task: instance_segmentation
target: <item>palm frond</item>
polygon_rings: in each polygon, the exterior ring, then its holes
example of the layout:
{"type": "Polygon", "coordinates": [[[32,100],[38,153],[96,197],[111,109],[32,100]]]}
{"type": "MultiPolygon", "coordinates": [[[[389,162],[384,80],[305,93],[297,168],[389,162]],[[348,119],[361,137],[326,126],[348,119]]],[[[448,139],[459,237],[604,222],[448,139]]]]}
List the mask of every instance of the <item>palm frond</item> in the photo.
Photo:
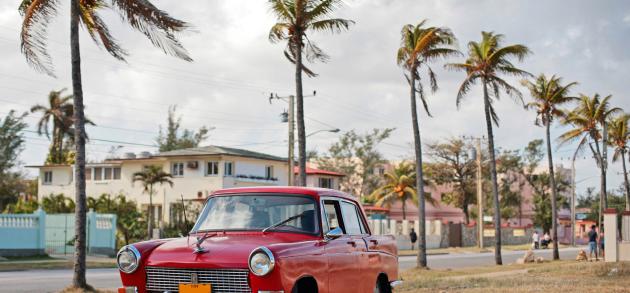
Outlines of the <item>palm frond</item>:
{"type": "Polygon", "coordinates": [[[143,34],[151,41],[153,45],[161,49],[166,54],[171,55],[186,61],[193,61],[186,50],[176,37],[176,33],[181,32],[190,27],[186,22],[176,19],[156,7],[147,0],[111,0],[112,4],[118,11],[126,22],[143,34]]]}
{"type": "Polygon", "coordinates": [[[21,32],[20,36],[21,40],[21,50],[25,57],[29,65],[39,71],[54,77],[52,65],[52,60],[47,50],[47,29],[50,22],[57,13],[58,0],[23,0],[19,8],[19,12],[23,17],[21,32]]]}

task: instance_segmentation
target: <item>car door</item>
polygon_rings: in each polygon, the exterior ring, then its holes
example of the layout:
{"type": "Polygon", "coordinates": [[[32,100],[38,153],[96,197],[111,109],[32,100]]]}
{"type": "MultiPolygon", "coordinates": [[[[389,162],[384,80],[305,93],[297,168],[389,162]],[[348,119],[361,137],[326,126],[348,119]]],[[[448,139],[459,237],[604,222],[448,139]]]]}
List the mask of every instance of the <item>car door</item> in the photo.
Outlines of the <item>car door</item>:
{"type": "Polygon", "coordinates": [[[324,226],[324,234],[338,227],[344,231],[344,235],[336,239],[330,240],[325,243],[325,250],[328,263],[328,292],[363,292],[356,286],[360,281],[358,260],[360,255],[357,252],[358,242],[350,235],[346,231],[339,200],[330,199],[326,199],[322,201],[325,219],[324,226]]]}
{"type": "Polygon", "coordinates": [[[361,281],[355,285],[359,292],[372,292],[375,283],[368,281],[373,279],[379,274],[374,274],[374,265],[370,263],[370,261],[367,244],[363,239],[369,234],[361,217],[360,209],[358,207],[356,203],[345,200],[341,200],[340,203],[345,231],[350,236],[354,250],[356,264],[355,273],[361,281]]]}

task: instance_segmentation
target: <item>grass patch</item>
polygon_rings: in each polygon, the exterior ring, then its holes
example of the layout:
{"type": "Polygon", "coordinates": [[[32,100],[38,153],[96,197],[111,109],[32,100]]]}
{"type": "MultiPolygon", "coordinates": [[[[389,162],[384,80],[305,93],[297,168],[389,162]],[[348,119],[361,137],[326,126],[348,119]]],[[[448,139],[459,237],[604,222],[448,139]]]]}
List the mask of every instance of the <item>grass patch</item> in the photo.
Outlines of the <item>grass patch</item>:
{"type": "Polygon", "coordinates": [[[630,285],[630,262],[612,263],[592,262],[558,261],[539,264],[511,265],[474,268],[448,271],[418,270],[414,269],[405,272],[401,275],[405,281],[403,286],[397,292],[509,292],[513,293],[520,292],[560,292],[566,290],[572,293],[581,292],[627,292],[630,285]]]}
{"type": "MultiPolygon", "coordinates": [[[[57,259],[53,259],[49,261],[27,262],[0,262],[0,272],[5,271],[18,271],[22,270],[45,269],[69,269],[73,268],[73,262],[70,260],[64,260],[60,261],[57,259]]],[[[88,261],[86,264],[87,268],[115,268],[117,267],[115,263],[105,262],[94,262],[88,261]]]]}
{"type": "Polygon", "coordinates": [[[46,254],[43,255],[27,256],[5,256],[4,258],[8,259],[6,260],[9,261],[25,261],[44,260],[52,260],[56,259],[46,254]]]}

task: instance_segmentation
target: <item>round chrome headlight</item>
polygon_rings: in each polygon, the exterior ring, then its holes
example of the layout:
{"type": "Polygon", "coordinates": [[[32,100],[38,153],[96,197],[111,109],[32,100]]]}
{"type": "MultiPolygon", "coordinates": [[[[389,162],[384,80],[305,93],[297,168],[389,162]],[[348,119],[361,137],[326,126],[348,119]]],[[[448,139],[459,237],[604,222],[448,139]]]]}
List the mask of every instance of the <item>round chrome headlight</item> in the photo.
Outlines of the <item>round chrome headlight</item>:
{"type": "Polygon", "coordinates": [[[255,249],[254,249],[250,255],[249,260],[249,268],[252,273],[257,276],[264,276],[270,273],[274,269],[275,263],[275,259],[272,252],[268,248],[264,247],[260,247],[255,249]]]}
{"type": "Polygon", "coordinates": [[[138,250],[132,245],[127,245],[120,249],[117,255],[117,264],[119,269],[123,272],[128,273],[132,273],[139,267],[140,259],[140,254],[138,250]]]}

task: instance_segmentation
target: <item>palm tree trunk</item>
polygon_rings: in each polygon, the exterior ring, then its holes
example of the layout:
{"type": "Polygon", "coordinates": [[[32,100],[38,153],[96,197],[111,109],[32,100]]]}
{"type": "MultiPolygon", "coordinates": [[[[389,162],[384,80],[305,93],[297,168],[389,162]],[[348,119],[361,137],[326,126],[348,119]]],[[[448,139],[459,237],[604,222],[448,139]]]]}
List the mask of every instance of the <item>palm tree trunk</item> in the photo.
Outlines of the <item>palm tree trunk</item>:
{"type": "Polygon", "coordinates": [[[606,192],[606,173],[604,165],[604,159],[600,150],[599,143],[595,136],[593,138],[596,149],[596,153],[595,155],[599,165],[600,173],[600,196],[599,213],[598,217],[599,227],[600,234],[603,227],[603,211],[605,207],[606,197],[607,197],[606,192]]]}
{"type": "MultiPolygon", "coordinates": [[[[608,202],[606,190],[607,190],[607,168],[608,158],[607,154],[608,144],[608,130],[607,123],[608,122],[604,121],[602,127],[603,131],[602,132],[602,175],[603,173],[602,180],[602,190],[604,190],[603,203],[604,203],[603,210],[608,209],[608,202]]],[[[603,215],[602,220],[603,222],[603,215]]]]}
{"type": "Polygon", "coordinates": [[[304,104],[302,82],[302,35],[297,32],[296,49],[296,70],[295,74],[296,90],[297,121],[298,139],[299,170],[299,175],[298,186],[306,186],[306,143],[304,117],[304,104]]]}
{"type": "Polygon", "coordinates": [[[80,9],[78,0],[71,0],[71,29],[70,36],[73,95],[76,150],[75,169],[75,250],[74,271],[72,285],[77,288],[88,288],[85,275],[86,271],[86,207],[85,162],[86,158],[85,149],[85,130],[84,125],[85,121],[83,99],[81,72],[81,65],[79,35],[79,21],[80,9]]]}
{"type": "Polygon", "coordinates": [[[622,150],[621,153],[623,170],[625,187],[626,191],[626,200],[625,209],[626,211],[630,211],[630,184],[628,178],[627,170],[626,167],[625,154],[625,150],[622,150]]]}
{"type": "Polygon", "coordinates": [[[415,70],[410,70],[410,96],[412,120],[413,127],[414,145],[416,160],[416,181],[418,202],[419,234],[417,262],[417,267],[422,268],[427,267],[426,246],[425,202],[424,193],[422,162],[422,149],[419,122],[416,103],[416,92],[415,83],[417,79],[416,72],[415,70]]]}
{"type": "Polygon", "coordinates": [[[148,215],[148,219],[147,223],[148,231],[148,239],[152,239],[153,223],[154,218],[153,215],[152,194],[153,196],[153,186],[151,183],[149,190],[149,196],[148,215]]]}
{"type": "Polygon", "coordinates": [[[553,163],[550,132],[550,119],[546,119],[546,137],[547,151],[549,174],[550,179],[551,197],[552,221],[552,234],[551,236],[554,244],[553,251],[553,260],[560,260],[559,255],[557,233],[557,193],[553,163]]]}
{"type": "Polygon", "coordinates": [[[495,237],[495,263],[502,266],[501,245],[501,217],[499,200],[497,179],[496,162],[494,144],[494,139],[492,125],[492,120],[490,112],[490,102],[487,88],[487,84],[485,80],[483,80],[484,100],[484,105],[488,139],[488,150],[490,157],[492,188],[494,203],[494,215],[495,237]]]}
{"type": "Polygon", "coordinates": [[[406,199],[402,201],[402,206],[403,220],[406,220],[406,199]]]}

